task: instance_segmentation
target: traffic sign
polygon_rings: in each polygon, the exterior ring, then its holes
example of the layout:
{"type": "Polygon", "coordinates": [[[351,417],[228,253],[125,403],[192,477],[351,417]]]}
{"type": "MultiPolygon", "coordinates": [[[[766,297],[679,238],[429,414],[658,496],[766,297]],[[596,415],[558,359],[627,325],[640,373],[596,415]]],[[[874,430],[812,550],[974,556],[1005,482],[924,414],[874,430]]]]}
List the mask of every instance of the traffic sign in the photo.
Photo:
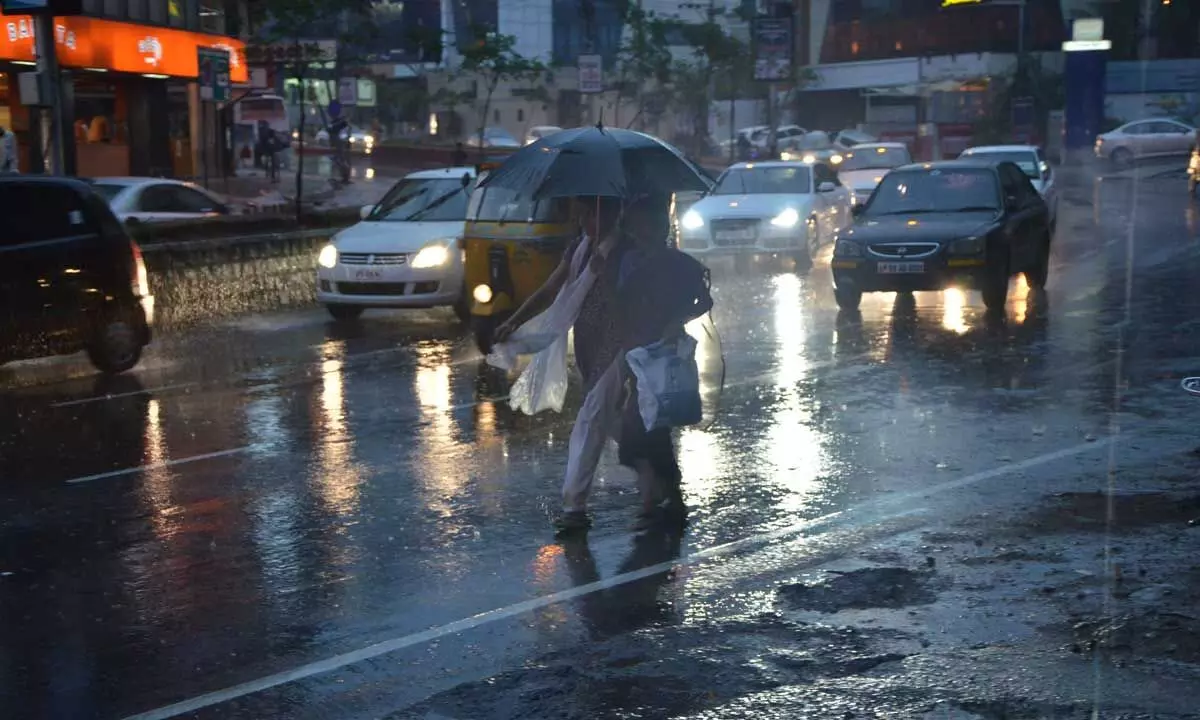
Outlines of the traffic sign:
{"type": "Polygon", "coordinates": [[[755,19],[753,24],[754,50],[754,79],[761,81],[783,81],[791,78],[794,51],[792,18],[771,18],[761,17],[755,19]]]}
{"type": "Polygon", "coordinates": [[[579,93],[603,93],[603,80],[602,59],[600,55],[591,54],[578,56],[579,93]]]}
{"type": "Polygon", "coordinates": [[[200,99],[204,101],[219,102],[227,102],[230,97],[230,59],[228,50],[209,47],[198,47],[198,82],[200,99]]]}

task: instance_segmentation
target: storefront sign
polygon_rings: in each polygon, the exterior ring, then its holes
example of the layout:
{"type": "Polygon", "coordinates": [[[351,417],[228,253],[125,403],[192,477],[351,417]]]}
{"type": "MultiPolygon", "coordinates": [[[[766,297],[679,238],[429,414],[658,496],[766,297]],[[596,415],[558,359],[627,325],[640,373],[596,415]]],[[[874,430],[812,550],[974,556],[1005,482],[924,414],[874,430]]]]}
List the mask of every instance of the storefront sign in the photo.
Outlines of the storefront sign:
{"type": "Polygon", "coordinates": [[[213,48],[198,48],[198,82],[200,99],[219,103],[228,101],[230,93],[230,66],[229,55],[225,50],[213,48]]]}
{"type": "Polygon", "coordinates": [[[356,78],[350,77],[344,77],[339,79],[338,88],[338,101],[342,106],[351,107],[357,105],[357,82],[356,78]]]}
{"type": "MultiPolygon", "coordinates": [[[[164,75],[185,78],[195,78],[199,76],[198,47],[216,47],[229,52],[229,75],[232,83],[247,83],[249,78],[244,59],[245,45],[239,41],[225,37],[164,28],[154,28],[86,17],[60,17],[55,19],[55,38],[60,63],[67,67],[100,68],[118,72],[164,75]]],[[[0,36],[0,60],[35,62],[33,18],[26,16],[7,16],[1,19],[4,29],[0,36]]]]}
{"type": "Polygon", "coordinates": [[[791,78],[793,55],[793,31],[792,18],[756,18],[753,27],[754,51],[755,56],[754,79],[760,81],[781,81],[791,78]]]}
{"type": "Polygon", "coordinates": [[[589,94],[603,92],[603,71],[602,56],[594,54],[587,54],[578,56],[578,74],[579,92],[589,94]]]}

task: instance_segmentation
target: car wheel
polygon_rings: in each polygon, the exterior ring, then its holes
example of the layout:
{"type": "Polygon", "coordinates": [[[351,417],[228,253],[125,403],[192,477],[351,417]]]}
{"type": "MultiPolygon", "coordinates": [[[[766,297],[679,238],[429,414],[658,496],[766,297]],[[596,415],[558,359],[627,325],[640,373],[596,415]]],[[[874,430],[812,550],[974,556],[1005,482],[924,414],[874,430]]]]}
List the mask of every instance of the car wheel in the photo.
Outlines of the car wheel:
{"type": "Polygon", "coordinates": [[[837,304],[842,310],[851,311],[857,311],[861,302],[862,294],[861,290],[846,287],[844,288],[835,288],[834,293],[837,304]]]}
{"type": "Polygon", "coordinates": [[[453,306],[453,310],[457,318],[461,323],[466,324],[470,322],[471,318],[471,304],[470,297],[464,288],[463,293],[453,306]]]}
{"type": "Polygon", "coordinates": [[[1024,273],[1027,281],[1030,287],[1036,290],[1043,290],[1048,280],[1050,253],[1050,238],[1048,235],[1041,240],[1037,253],[1037,263],[1034,269],[1024,273]]]}
{"type": "Polygon", "coordinates": [[[104,374],[119,374],[132,368],[139,362],[143,347],[141,334],[128,314],[123,313],[106,320],[86,348],[89,361],[104,374]]]}
{"type": "Polygon", "coordinates": [[[329,313],[335,320],[342,321],[350,321],[358,319],[364,311],[364,307],[351,305],[330,304],[325,307],[329,313]]]}
{"type": "Polygon", "coordinates": [[[1125,148],[1117,148],[1110,154],[1110,159],[1113,164],[1119,167],[1126,167],[1132,163],[1133,157],[1132,152],[1125,148]]]}
{"type": "Polygon", "coordinates": [[[1001,268],[994,270],[986,279],[981,289],[982,299],[987,310],[992,312],[1003,311],[1007,300],[1010,276],[1006,259],[1001,268]]]}

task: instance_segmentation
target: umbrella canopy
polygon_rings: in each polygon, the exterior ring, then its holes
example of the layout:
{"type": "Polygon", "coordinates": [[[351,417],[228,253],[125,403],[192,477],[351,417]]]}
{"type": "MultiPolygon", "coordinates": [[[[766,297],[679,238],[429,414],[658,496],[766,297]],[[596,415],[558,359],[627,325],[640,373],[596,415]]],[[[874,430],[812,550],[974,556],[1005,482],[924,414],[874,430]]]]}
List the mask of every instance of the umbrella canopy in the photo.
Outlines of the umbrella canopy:
{"type": "Polygon", "coordinates": [[[534,200],[562,197],[597,196],[629,198],[641,195],[688,191],[708,191],[712,183],[704,172],[674,147],[650,135],[630,130],[594,126],[561,131],[548,136],[515,152],[498,168],[485,179],[482,185],[505,188],[527,194],[534,200]]]}

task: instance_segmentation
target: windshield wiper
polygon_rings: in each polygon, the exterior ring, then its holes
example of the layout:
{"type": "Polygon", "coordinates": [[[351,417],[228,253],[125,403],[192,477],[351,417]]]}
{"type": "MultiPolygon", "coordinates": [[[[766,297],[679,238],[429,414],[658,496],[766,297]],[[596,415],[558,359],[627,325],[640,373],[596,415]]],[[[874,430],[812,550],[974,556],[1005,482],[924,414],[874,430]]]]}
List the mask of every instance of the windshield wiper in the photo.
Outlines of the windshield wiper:
{"type": "Polygon", "coordinates": [[[377,219],[381,219],[393,208],[400,207],[422,194],[428,192],[427,188],[423,188],[397,199],[395,202],[389,203],[386,210],[382,201],[377,208],[367,220],[377,219]]]}
{"type": "Polygon", "coordinates": [[[405,221],[415,220],[420,216],[438,207],[446,202],[454,196],[465,190],[465,188],[460,188],[445,194],[439,197],[423,208],[415,212],[406,218],[405,221]]]}

